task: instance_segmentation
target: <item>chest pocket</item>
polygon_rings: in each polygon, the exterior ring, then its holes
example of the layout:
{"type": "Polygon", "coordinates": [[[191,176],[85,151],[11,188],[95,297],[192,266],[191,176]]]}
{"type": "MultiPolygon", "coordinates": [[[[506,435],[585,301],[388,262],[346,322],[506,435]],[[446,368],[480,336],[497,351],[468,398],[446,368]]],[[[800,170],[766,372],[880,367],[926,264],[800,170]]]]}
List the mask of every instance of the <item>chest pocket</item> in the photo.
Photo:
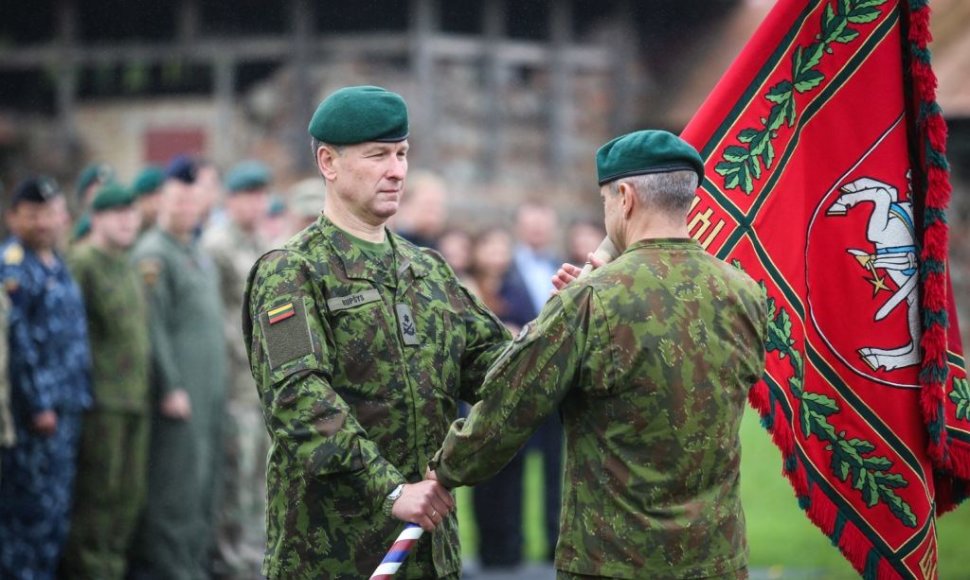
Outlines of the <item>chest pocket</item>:
{"type": "Polygon", "coordinates": [[[332,362],[334,366],[333,387],[350,399],[382,400],[390,396],[390,384],[394,379],[393,374],[397,372],[397,350],[394,321],[379,291],[368,284],[342,286],[334,290],[327,299],[327,317],[332,334],[333,350],[332,362]]]}
{"type": "Polygon", "coordinates": [[[416,346],[412,356],[417,357],[416,371],[420,377],[419,384],[423,386],[430,386],[437,395],[456,401],[459,395],[461,359],[465,346],[465,337],[461,315],[452,310],[448,302],[432,298],[430,293],[414,292],[412,296],[413,310],[417,324],[419,342],[416,346]]]}

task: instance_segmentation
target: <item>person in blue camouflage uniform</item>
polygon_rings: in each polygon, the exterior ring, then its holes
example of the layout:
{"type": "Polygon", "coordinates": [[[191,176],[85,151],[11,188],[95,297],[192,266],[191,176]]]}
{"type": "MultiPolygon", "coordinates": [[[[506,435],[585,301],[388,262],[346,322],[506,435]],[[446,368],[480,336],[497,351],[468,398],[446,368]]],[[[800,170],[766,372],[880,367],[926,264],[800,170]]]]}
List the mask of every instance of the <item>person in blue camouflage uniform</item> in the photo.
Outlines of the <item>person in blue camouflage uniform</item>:
{"type": "Polygon", "coordinates": [[[335,92],[320,104],[309,126],[315,158],[328,187],[323,215],[284,246],[261,257],[249,275],[243,314],[245,340],[271,442],[267,471],[268,504],[267,523],[268,546],[262,572],[273,579],[368,578],[407,520],[428,529],[398,573],[397,578],[456,578],[460,573],[460,553],[453,499],[439,484],[422,480],[427,462],[458,413],[459,400],[476,401],[485,371],[510,339],[502,323],[462,286],[438,252],[417,247],[386,229],[386,221],[396,213],[407,171],[407,108],[401,96],[376,87],[348,87],[335,92]]]}
{"type": "Polygon", "coordinates": [[[608,142],[596,155],[607,234],[621,254],[586,277],[563,287],[577,272],[564,266],[559,278],[560,289],[489,371],[483,389],[487,394],[466,419],[454,422],[427,475],[450,488],[480,482],[503,467],[545,418],[558,410],[562,413],[566,436],[566,460],[560,535],[555,561],[559,578],[745,578],[748,552],[739,489],[740,423],[748,389],[763,375],[767,307],[763,290],[743,272],[707,254],[687,233],[686,217],[704,167],[701,158],[689,144],[665,131],[639,131],[608,142]]]}
{"type": "Polygon", "coordinates": [[[51,178],[33,178],[23,181],[14,192],[8,219],[13,236],[0,247],[0,278],[12,302],[10,340],[11,403],[17,441],[12,448],[2,450],[2,480],[0,484],[0,578],[53,579],[67,534],[82,413],[93,404],[90,389],[90,357],[84,307],[79,289],[55,248],[59,227],[55,199],[62,194],[51,178]]]}

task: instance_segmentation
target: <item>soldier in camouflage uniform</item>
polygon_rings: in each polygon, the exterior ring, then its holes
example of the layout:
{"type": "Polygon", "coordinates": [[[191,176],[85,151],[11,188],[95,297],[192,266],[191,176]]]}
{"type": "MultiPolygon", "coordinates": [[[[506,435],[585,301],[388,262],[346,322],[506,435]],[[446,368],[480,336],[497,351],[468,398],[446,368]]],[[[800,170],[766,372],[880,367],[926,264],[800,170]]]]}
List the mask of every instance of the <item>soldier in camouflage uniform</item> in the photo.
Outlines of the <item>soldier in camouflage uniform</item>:
{"type": "Polygon", "coordinates": [[[92,404],[90,385],[90,356],[84,308],[79,290],[55,247],[64,225],[55,202],[62,196],[53,179],[31,178],[21,183],[14,192],[9,215],[13,236],[0,247],[0,277],[11,300],[10,361],[11,403],[17,441],[13,447],[0,450],[3,478],[0,482],[0,579],[53,579],[67,537],[82,413],[92,404]]]}
{"type": "Polygon", "coordinates": [[[225,461],[222,482],[222,495],[216,530],[216,571],[224,578],[244,579],[257,577],[265,548],[265,465],[269,442],[263,423],[259,398],[249,365],[240,322],[244,292],[249,271],[266,248],[257,231],[257,226],[266,209],[271,173],[265,165],[257,161],[244,161],[230,169],[224,181],[228,197],[225,201],[227,220],[207,230],[202,239],[203,248],[211,255],[219,273],[228,360],[229,381],[225,422],[225,461]]]}
{"type": "Polygon", "coordinates": [[[402,97],[375,87],[347,87],[324,99],[310,123],[314,155],[328,186],[323,216],[281,248],[263,256],[250,274],[244,317],[246,341],[272,443],[268,467],[268,550],[262,571],[272,579],[368,578],[407,520],[435,533],[424,535],[397,576],[401,578],[457,577],[460,573],[460,551],[452,498],[438,483],[422,480],[427,461],[440,444],[450,422],[457,417],[459,399],[477,401],[485,371],[510,338],[501,323],[463,287],[438,253],[417,247],[389,231],[384,223],[396,212],[407,168],[407,111],[402,97]]]}
{"type": "Polygon", "coordinates": [[[139,233],[139,218],[133,193],[117,184],[108,184],[96,192],[91,204],[92,230],[87,243],[74,247],[68,257],[68,263],[83,295],[88,322],[93,361],[92,382],[96,405],[84,417],[78,459],[78,470],[72,521],[62,569],[65,578],[96,578],[108,580],[124,578],[128,549],[145,499],[149,428],[149,347],[147,307],[140,279],[127,253],[139,233]]]}
{"type": "Polygon", "coordinates": [[[226,382],[223,318],[218,276],[212,260],[195,242],[194,232],[204,209],[197,182],[197,162],[181,156],[170,163],[163,188],[157,226],[142,236],[134,248],[132,258],[142,277],[148,297],[156,406],[152,418],[148,478],[148,498],[133,550],[131,578],[194,580],[208,578],[221,465],[226,382]]]}
{"type": "MultiPolygon", "coordinates": [[[[549,414],[559,411],[563,414],[566,437],[565,483],[556,564],[559,577],[662,578],[738,577],[746,574],[747,547],[739,491],[739,426],[748,389],[763,374],[766,315],[764,292],[746,274],[710,256],[688,235],[685,218],[704,165],[694,149],[671,133],[643,130],[611,141],[600,149],[597,159],[607,232],[622,255],[585,278],[562,288],[489,371],[484,388],[488,396],[473,408],[467,420],[455,422],[431,466],[438,481],[449,487],[480,482],[499,470],[549,414]]],[[[575,271],[559,274],[567,280],[575,271]]]]}

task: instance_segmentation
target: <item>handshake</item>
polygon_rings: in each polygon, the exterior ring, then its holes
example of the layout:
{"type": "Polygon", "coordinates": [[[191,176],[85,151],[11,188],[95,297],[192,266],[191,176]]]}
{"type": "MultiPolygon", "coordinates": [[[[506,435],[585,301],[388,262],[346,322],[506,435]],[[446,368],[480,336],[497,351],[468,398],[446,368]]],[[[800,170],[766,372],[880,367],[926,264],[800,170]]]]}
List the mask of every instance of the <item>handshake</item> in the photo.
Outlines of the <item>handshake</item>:
{"type": "Polygon", "coordinates": [[[426,480],[416,483],[403,485],[398,496],[394,501],[391,511],[392,516],[405,522],[415,523],[428,532],[434,531],[444,520],[449,513],[454,510],[456,505],[451,492],[437,481],[435,473],[429,469],[425,475],[426,480]]]}

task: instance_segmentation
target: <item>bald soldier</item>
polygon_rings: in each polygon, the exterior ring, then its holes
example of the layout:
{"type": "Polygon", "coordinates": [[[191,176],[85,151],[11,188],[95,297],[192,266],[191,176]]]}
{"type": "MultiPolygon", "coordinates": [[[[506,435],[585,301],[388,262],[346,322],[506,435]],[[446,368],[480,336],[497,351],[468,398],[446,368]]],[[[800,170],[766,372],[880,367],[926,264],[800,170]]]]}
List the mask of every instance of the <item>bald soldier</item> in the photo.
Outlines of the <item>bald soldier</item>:
{"type": "Polygon", "coordinates": [[[281,249],[265,254],[250,273],[244,317],[246,344],[272,442],[268,466],[268,547],[262,570],[270,579],[368,578],[407,520],[428,530],[398,574],[399,578],[457,578],[460,573],[460,555],[453,499],[437,482],[421,481],[426,465],[458,411],[458,400],[476,401],[486,370],[510,338],[501,323],[463,287],[438,253],[417,247],[388,230],[385,223],[397,211],[407,171],[408,115],[402,97],[377,87],[345,87],[320,103],[309,125],[314,158],[327,186],[323,215],[281,249]]]}
{"type": "MultiPolygon", "coordinates": [[[[747,275],[709,255],[687,233],[686,216],[704,168],[701,158],[691,146],[667,131],[640,131],[610,141],[597,152],[597,165],[607,233],[622,255],[584,278],[566,286],[546,304],[536,321],[526,326],[486,376],[486,398],[452,426],[429,474],[448,488],[480,482],[502,468],[547,416],[560,411],[567,440],[560,536],[555,563],[559,578],[732,578],[746,575],[747,550],[739,490],[739,426],[748,389],[763,374],[766,319],[764,292],[747,275]]],[[[560,286],[579,272],[572,268],[560,274],[560,286]]]]}

